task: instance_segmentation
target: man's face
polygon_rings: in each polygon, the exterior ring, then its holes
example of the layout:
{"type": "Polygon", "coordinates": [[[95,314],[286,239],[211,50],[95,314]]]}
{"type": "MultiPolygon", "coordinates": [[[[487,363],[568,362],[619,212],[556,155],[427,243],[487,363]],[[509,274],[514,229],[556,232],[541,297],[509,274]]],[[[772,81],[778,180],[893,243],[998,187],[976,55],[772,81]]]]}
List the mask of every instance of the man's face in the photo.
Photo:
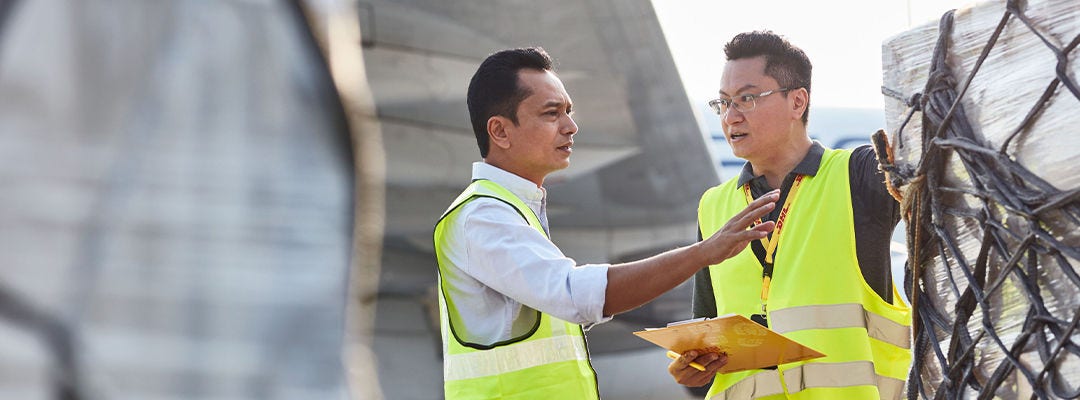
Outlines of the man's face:
{"type": "Polygon", "coordinates": [[[517,173],[540,184],[548,174],[568,167],[573,143],[573,136],[579,129],[571,117],[572,102],[562,83],[555,74],[549,71],[526,70],[518,71],[519,84],[531,94],[520,103],[516,112],[518,124],[509,123],[506,127],[511,144],[508,150],[511,158],[518,169],[517,173]]]}
{"type": "MultiPolygon", "coordinates": [[[[756,107],[752,110],[744,112],[729,107],[727,115],[721,117],[726,138],[735,156],[751,161],[767,159],[785,147],[790,137],[795,123],[801,124],[801,120],[793,120],[792,105],[785,93],[775,92],[769,95],[755,99],[756,107]]],[[[720,97],[727,99],[741,95],[757,95],[763,92],[781,89],[776,80],[765,74],[765,57],[753,57],[728,61],[724,69],[721,81],[720,97]]]]}

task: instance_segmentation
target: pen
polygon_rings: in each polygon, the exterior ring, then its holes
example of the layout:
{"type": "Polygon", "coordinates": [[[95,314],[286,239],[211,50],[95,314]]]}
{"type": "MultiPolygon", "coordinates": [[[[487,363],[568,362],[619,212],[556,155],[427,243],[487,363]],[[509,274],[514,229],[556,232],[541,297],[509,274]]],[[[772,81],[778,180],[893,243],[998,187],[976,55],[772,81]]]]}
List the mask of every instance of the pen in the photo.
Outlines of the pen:
{"type": "MultiPolygon", "coordinates": [[[[694,362],[690,362],[689,365],[695,369],[699,370],[700,371],[705,371],[705,367],[698,363],[694,362]]],[[[674,360],[679,358],[681,356],[677,353],[669,350],[666,354],[670,359],[674,360]]]]}

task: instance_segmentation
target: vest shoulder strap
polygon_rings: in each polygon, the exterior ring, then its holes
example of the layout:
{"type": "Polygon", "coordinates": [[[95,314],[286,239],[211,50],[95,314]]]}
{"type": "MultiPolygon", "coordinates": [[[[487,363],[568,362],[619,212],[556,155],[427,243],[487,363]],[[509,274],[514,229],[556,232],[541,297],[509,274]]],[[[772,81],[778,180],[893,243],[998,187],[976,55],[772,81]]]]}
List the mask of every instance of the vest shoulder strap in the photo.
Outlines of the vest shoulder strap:
{"type": "Polygon", "coordinates": [[[451,204],[436,223],[436,226],[462,206],[472,200],[479,197],[486,197],[495,199],[503,202],[510,206],[530,225],[546,235],[538,218],[534,212],[517,196],[499,184],[489,180],[483,179],[477,179],[472,182],[451,204]]]}

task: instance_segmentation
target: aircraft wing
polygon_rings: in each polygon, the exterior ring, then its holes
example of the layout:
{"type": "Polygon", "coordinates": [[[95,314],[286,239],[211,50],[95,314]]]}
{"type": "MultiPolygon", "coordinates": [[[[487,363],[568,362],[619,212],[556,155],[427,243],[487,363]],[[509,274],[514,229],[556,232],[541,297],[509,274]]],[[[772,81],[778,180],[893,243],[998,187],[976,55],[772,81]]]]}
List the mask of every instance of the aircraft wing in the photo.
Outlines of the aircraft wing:
{"type": "Polygon", "coordinates": [[[585,261],[604,262],[695,240],[696,203],[702,192],[719,181],[702,133],[649,1],[592,0],[551,3],[456,2],[432,1],[378,1],[362,3],[361,21],[365,62],[381,125],[387,154],[387,239],[404,239],[415,248],[430,251],[433,222],[470,179],[470,164],[480,158],[468,118],[465,98],[468,82],[479,63],[489,54],[505,48],[540,45],[556,60],[557,71],[575,102],[575,118],[580,127],[570,168],[548,177],[553,239],[570,255],[585,261]]]}

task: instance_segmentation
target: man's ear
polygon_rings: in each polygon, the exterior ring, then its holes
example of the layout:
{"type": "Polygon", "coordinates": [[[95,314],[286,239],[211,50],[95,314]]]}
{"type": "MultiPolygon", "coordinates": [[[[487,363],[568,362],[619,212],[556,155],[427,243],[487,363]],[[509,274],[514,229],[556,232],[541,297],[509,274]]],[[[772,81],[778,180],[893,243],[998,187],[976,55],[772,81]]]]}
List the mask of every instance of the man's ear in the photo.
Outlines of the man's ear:
{"type": "Polygon", "coordinates": [[[487,122],[487,130],[489,137],[490,145],[498,147],[502,149],[509,149],[511,144],[510,141],[508,129],[511,123],[507,118],[497,115],[489,118],[487,122]]]}
{"type": "Polygon", "coordinates": [[[804,88],[800,88],[791,92],[792,103],[792,111],[795,116],[795,118],[800,119],[808,106],[808,91],[804,88]]]}

